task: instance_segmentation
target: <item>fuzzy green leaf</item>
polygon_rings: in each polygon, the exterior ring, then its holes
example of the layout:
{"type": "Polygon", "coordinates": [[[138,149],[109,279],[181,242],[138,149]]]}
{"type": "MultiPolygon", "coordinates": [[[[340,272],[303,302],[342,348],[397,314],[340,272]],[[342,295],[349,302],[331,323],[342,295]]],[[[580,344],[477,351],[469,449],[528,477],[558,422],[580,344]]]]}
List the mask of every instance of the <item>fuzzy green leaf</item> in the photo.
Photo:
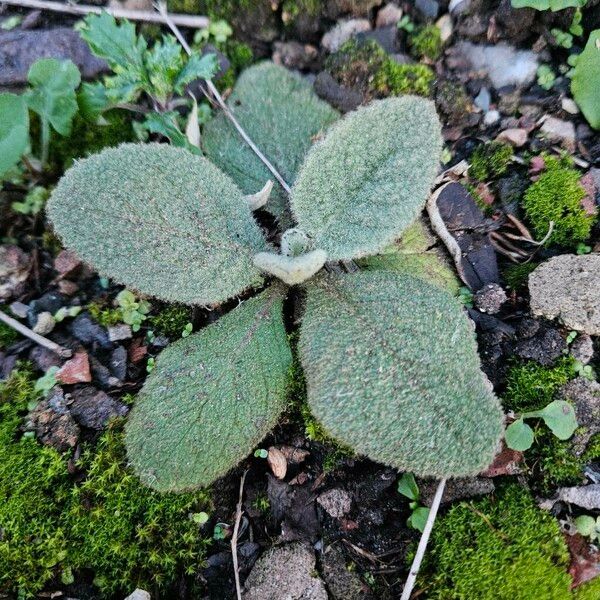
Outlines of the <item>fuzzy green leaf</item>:
{"type": "MultiPolygon", "coordinates": [[[[263,62],[244,71],[238,80],[228,102],[237,119],[252,139],[279,171],[288,184],[292,185],[306,153],[316,137],[338,118],[338,113],[315,95],[310,84],[282,67],[269,62],[263,62]]],[[[261,189],[266,181],[274,177],[247,145],[240,141],[239,135],[225,115],[219,112],[204,128],[202,143],[207,156],[233,178],[245,194],[252,194],[261,189]]],[[[266,209],[281,218],[284,213],[287,202],[282,188],[277,183],[266,209]]]]}
{"type": "Polygon", "coordinates": [[[378,101],[347,115],[331,128],[325,139],[311,149],[298,175],[291,197],[292,211],[300,228],[313,238],[315,246],[326,251],[330,260],[352,259],[377,254],[399,237],[406,228],[414,222],[424,205],[438,169],[441,146],[440,124],[432,102],[413,96],[406,96],[378,101]]]}
{"type": "Polygon", "coordinates": [[[136,472],[144,483],[160,491],[179,491],[207,486],[226,473],[251,452],[275,424],[285,406],[287,381],[292,359],[282,318],[282,296],[270,290],[245,302],[212,325],[167,347],[156,361],[156,366],[147,380],[130,415],[126,430],[126,441],[129,458],[136,472]]]}
{"type": "Polygon", "coordinates": [[[299,347],[307,382],[308,402],[314,415],[331,435],[369,458],[421,476],[449,477],[474,474],[485,468],[493,459],[503,428],[503,416],[498,400],[490,390],[480,369],[473,328],[458,302],[447,293],[407,274],[372,271],[338,277],[320,277],[309,284],[299,347]]]}
{"type": "Polygon", "coordinates": [[[591,32],[584,50],[578,57],[574,70],[574,74],[571,83],[571,88],[574,98],[590,125],[596,129],[600,129],[600,28],[591,32]]]}
{"type": "Polygon", "coordinates": [[[247,289],[262,284],[262,278],[252,262],[254,253],[269,249],[241,193],[231,180],[207,160],[166,144],[124,144],[78,162],[62,178],[47,204],[48,215],[65,244],[101,273],[145,294],[169,301],[203,305],[219,303],[247,289]]]}
{"type": "Polygon", "coordinates": [[[505,440],[508,448],[519,451],[524,451],[528,449],[532,446],[534,439],[534,433],[530,426],[524,422],[523,418],[521,418],[512,423],[506,428],[505,435],[505,440]]]}
{"type": "Polygon", "coordinates": [[[0,177],[18,163],[21,157],[27,150],[29,143],[29,119],[27,107],[25,100],[22,96],[9,93],[0,93],[0,177]]]}
{"type": "Polygon", "coordinates": [[[72,121],[78,109],[77,98],[74,90],[79,86],[81,79],[78,67],[71,60],[58,60],[51,58],[37,60],[31,67],[28,73],[28,81],[32,87],[25,95],[28,106],[44,120],[47,120],[58,133],[65,136],[70,133],[72,121]]]}

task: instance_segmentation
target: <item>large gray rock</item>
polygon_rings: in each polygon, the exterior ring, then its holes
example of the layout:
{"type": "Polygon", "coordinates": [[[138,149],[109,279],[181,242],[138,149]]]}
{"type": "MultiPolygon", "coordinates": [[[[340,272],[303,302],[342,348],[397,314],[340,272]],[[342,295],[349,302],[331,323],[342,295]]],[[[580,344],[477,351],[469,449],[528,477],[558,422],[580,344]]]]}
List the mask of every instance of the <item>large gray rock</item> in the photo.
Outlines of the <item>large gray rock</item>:
{"type": "Polygon", "coordinates": [[[311,546],[298,542],[269,549],[259,558],[245,582],[244,600],[329,600],[324,584],[320,578],[314,576],[316,559],[311,546]]]}
{"type": "Polygon", "coordinates": [[[600,484],[591,484],[585,486],[560,488],[558,492],[558,499],[571,504],[574,504],[582,508],[590,510],[595,510],[600,509],[600,484]]]}
{"type": "Polygon", "coordinates": [[[533,313],[551,319],[558,318],[566,327],[592,335],[600,335],[600,254],[594,253],[586,255],[563,255],[554,257],[537,267],[529,277],[530,305],[533,313]]]}
{"type": "Polygon", "coordinates": [[[563,386],[559,391],[559,397],[564,400],[571,402],[574,406],[577,422],[579,426],[571,440],[575,453],[579,455],[585,451],[587,445],[593,436],[600,432],[600,383],[582,377],[578,377],[563,386]]]}
{"type": "Polygon", "coordinates": [[[27,73],[30,67],[37,59],[44,58],[71,59],[79,68],[83,77],[87,79],[95,77],[100,73],[107,70],[107,66],[104,61],[92,55],[87,45],[81,38],[77,32],[70,28],[56,28],[51,30],[15,31],[0,31],[0,86],[18,86],[27,83],[27,73]]]}

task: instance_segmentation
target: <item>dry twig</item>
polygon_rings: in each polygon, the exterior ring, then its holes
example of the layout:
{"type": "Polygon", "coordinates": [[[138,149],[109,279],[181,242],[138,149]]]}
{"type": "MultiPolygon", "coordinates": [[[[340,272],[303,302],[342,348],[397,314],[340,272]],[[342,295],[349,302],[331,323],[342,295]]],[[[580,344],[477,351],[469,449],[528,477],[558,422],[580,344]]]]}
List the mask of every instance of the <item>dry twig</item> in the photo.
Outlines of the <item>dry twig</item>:
{"type": "Polygon", "coordinates": [[[243,493],[245,480],[248,470],[246,470],[243,474],[240,481],[238,505],[237,503],[235,522],[231,542],[232,556],[233,560],[235,583],[236,587],[237,599],[241,600],[241,589],[239,577],[239,569],[237,553],[237,545],[239,529],[242,515],[242,509],[243,493]]]}
{"type": "Polygon", "coordinates": [[[0,320],[24,336],[30,339],[39,345],[44,347],[62,357],[67,358],[72,355],[72,351],[38,334],[11,317],[0,311],[0,320]]]}
{"type": "MultiPolygon", "coordinates": [[[[76,15],[86,15],[91,13],[98,14],[105,11],[117,18],[126,18],[130,20],[157,23],[165,23],[164,18],[155,12],[151,11],[144,11],[107,7],[103,7],[88,5],[57,2],[46,0],[1,0],[1,3],[20,7],[52,11],[76,15]]],[[[176,14],[171,16],[172,21],[180,26],[201,29],[208,27],[210,20],[205,16],[176,14]]]]}
{"type": "MultiPolygon", "coordinates": [[[[206,80],[206,84],[210,92],[214,97],[222,110],[244,140],[258,157],[265,165],[277,180],[285,191],[290,195],[291,189],[282,176],[251,139],[239,123],[231,110],[226,104],[223,98],[211,80],[206,80]]],[[[155,3],[156,8],[180,43],[189,56],[191,53],[191,48],[179,30],[176,24],[167,11],[167,6],[161,1],[155,3]]]]}
{"type": "Polygon", "coordinates": [[[445,477],[439,482],[429,513],[414,559],[401,596],[401,600],[409,600],[416,581],[417,576],[424,556],[429,539],[441,501],[446,483],[445,477]]]}

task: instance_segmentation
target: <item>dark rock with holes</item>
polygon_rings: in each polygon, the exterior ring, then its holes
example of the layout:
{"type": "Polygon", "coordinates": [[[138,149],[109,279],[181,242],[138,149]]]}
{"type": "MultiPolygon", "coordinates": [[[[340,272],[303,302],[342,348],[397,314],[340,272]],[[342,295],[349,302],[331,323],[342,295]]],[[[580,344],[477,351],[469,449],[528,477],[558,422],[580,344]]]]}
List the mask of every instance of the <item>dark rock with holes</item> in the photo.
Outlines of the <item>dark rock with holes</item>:
{"type": "Polygon", "coordinates": [[[570,353],[572,357],[583,365],[587,365],[592,360],[594,353],[594,347],[592,337],[586,334],[580,334],[573,342],[570,347],[570,353]]]}
{"type": "Polygon", "coordinates": [[[475,307],[481,312],[489,314],[495,314],[499,312],[502,306],[507,301],[507,295],[501,286],[495,283],[491,283],[485,285],[475,293],[474,298],[475,307]]]}
{"type": "Polygon", "coordinates": [[[103,72],[109,71],[106,63],[92,54],[88,46],[76,31],[71,28],[61,28],[26,31],[19,30],[9,31],[0,31],[0,86],[19,86],[27,83],[27,74],[30,67],[37,59],[45,58],[69,59],[77,65],[85,79],[95,78],[103,72]]]}
{"type": "Polygon", "coordinates": [[[326,101],[334,107],[344,113],[354,110],[361,104],[363,97],[359,91],[343,86],[336,81],[329,72],[323,71],[318,74],[313,84],[315,92],[319,97],[326,101]]]}
{"type": "Polygon", "coordinates": [[[579,427],[572,438],[572,442],[575,453],[579,455],[583,453],[592,436],[600,432],[600,383],[582,377],[578,377],[563,386],[559,391],[559,397],[564,400],[571,402],[574,407],[579,427]]]}
{"type": "Polygon", "coordinates": [[[558,330],[545,323],[532,319],[524,319],[518,328],[517,332],[521,339],[517,341],[514,347],[514,353],[521,358],[528,360],[534,360],[545,366],[551,366],[557,359],[563,355],[567,347],[566,341],[558,330]]]}
{"type": "Polygon", "coordinates": [[[114,399],[104,392],[92,386],[78,386],[71,392],[68,407],[75,420],[82,426],[92,429],[98,430],[102,430],[110,418],[127,415],[128,407],[120,401],[114,399]]]}

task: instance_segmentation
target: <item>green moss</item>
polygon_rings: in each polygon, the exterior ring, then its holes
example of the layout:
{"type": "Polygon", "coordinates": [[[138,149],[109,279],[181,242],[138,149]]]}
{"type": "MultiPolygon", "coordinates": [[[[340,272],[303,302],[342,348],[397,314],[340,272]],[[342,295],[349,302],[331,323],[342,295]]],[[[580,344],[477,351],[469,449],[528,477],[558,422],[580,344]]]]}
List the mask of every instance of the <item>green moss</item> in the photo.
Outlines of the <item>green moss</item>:
{"type": "Polygon", "coordinates": [[[180,338],[185,327],[192,319],[192,310],[187,306],[174,304],[166,307],[157,314],[150,317],[149,324],[155,333],[174,339],[180,338]]]}
{"type": "Polygon", "coordinates": [[[506,600],[523,599],[566,600],[570,597],[569,554],[558,524],[552,516],[538,508],[530,493],[516,485],[509,485],[493,496],[477,501],[461,503],[452,507],[446,515],[439,519],[434,528],[425,568],[419,580],[427,598],[449,600],[506,600]]]}
{"type": "Polygon", "coordinates": [[[231,64],[231,67],[238,73],[252,64],[254,60],[254,54],[252,48],[247,44],[233,39],[229,39],[226,44],[226,54],[231,64]]]}
{"type": "Polygon", "coordinates": [[[60,521],[61,507],[69,498],[69,478],[66,465],[59,454],[50,449],[40,447],[35,440],[23,438],[19,430],[22,415],[30,402],[38,397],[34,390],[35,380],[31,367],[21,365],[0,388],[0,592],[19,592],[20,597],[29,597],[39,591],[59,570],[59,565],[66,555],[66,535],[60,521]]]}
{"type": "Polygon", "coordinates": [[[411,65],[399,64],[389,57],[380,45],[373,40],[367,40],[360,42],[353,40],[349,40],[335,53],[328,57],[325,65],[335,79],[342,85],[360,90],[367,98],[392,96],[404,94],[416,94],[426,96],[430,95],[434,74],[428,66],[419,64],[411,65]]]}
{"type": "Polygon", "coordinates": [[[579,586],[573,591],[573,596],[574,600],[598,600],[600,597],[600,576],[596,576],[594,579],[579,586]]]}
{"type": "Polygon", "coordinates": [[[103,434],[96,449],[88,449],[81,458],[80,465],[87,473],[87,479],[73,490],[72,500],[66,515],[66,526],[71,539],[68,561],[73,568],[94,568],[96,585],[105,593],[125,593],[138,587],[147,589],[154,586],[165,591],[179,575],[195,573],[203,558],[205,549],[209,541],[202,533],[200,526],[193,521],[192,514],[208,509],[208,497],[206,493],[160,494],[143,486],[135,475],[126,468],[126,459],[120,424],[116,423],[103,434]]]}
{"type": "Polygon", "coordinates": [[[408,41],[411,54],[417,59],[428,58],[434,61],[438,59],[441,53],[443,45],[441,38],[441,30],[435,25],[430,24],[417,28],[409,37],[408,41]]]}
{"type": "Polygon", "coordinates": [[[19,334],[11,327],[0,321],[0,350],[5,348],[16,342],[19,338],[19,334]]]}
{"type": "Polygon", "coordinates": [[[506,389],[503,395],[503,405],[505,409],[517,412],[523,412],[540,409],[552,401],[559,388],[575,376],[574,361],[571,357],[563,357],[557,361],[556,365],[552,367],[545,367],[534,361],[515,362],[508,370],[506,381],[506,389]]]}
{"type": "Polygon", "coordinates": [[[104,125],[91,123],[78,114],[74,119],[71,133],[68,137],[53,136],[50,145],[50,155],[53,162],[57,167],[63,170],[71,166],[74,159],[94,154],[106,147],[115,146],[128,141],[133,141],[135,138],[132,126],[131,114],[122,110],[115,109],[107,112],[103,116],[104,125]]]}
{"type": "Polygon", "coordinates": [[[554,221],[554,229],[546,244],[554,243],[563,246],[572,247],[588,239],[596,217],[586,213],[581,203],[586,193],[580,182],[580,173],[575,169],[569,166],[565,166],[564,161],[553,157],[545,157],[546,169],[534,183],[526,190],[523,200],[523,206],[528,220],[531,224],[536,238],[541,239],[546,235],[549,229],[550,222],[554,221]]]}
{"type": "Polygon", "coordinates": [[[512,264],[504,268],[502,272],[504,279],[506,282],[508,287],[513,290],[517,290],[525,286],[527,282],[529,274],[537,267],[539,263],[534,261],[527,262],[529,263],[516,264],[512,264]]]}
{"type": "Polygon", "coordinates": [[[587,445],[586,449],[582,457],[584,463],[595,461],[600,459],[600,434],[595,434],[590,440],[587,445]]]}
{"type": "Polygon", "coordinates": [[[320,13],[323,3],[321,0],[284,0],[282,4],[282,10],[286,23],[289,23],[295,20],[300,15],[316,16],[320,13]]]}
{"type": "Polygon", "coordinates": [[[512,147],[506,144],[494,141],[478,146],[470,158],[469,176],[480,181],[486,181],[498,178],[506,172],[513,156],[514,152],[512,147]]]}
{"type": "Polygon", "coordinates": [[[169,12],[177,14],[201,14],[202,3],[201,0],[167,0],[167,7],[169,12]]]}
{"type": "Polygon", "coordinates": [[[86,307],[92,317],[96,322],[104,327],[110,327],[123,322],[121,310],[118,308],[109,308],[101,301],[94,301],[86,307]]]}

